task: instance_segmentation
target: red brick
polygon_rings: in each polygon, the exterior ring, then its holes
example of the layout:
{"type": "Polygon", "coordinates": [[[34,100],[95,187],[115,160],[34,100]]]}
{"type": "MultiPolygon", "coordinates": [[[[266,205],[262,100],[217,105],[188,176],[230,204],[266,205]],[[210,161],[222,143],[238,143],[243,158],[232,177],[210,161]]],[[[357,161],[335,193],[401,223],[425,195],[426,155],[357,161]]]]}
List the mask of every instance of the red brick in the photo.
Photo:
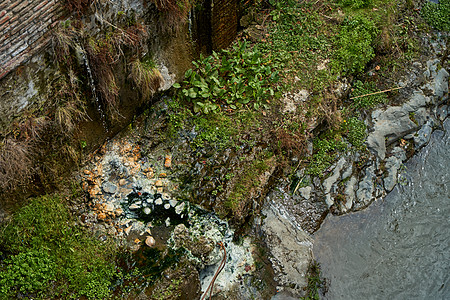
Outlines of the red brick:
{"type": "Polygon", "coordinates": [[[44,1],[38,5],[35,9],[35,10],[39,10],[49,2],[47,1],[48,0],[44,1]]]}
{"type": "Polygon", "coordinates": [[[22,0],[17,0],[13,2],[8,6],[8,9],[11,11],[12,10],[18,5],[22,3],[22,0]]]}
{"type": "Polygon", "coordinates": [[[5,12],[4,10],[0,12],[0,18],[4,16],[6,14],[6,10],[5,12]]]}
{"type": "Polygon", "coordinates": [[[8,34],[8,31],[4,29],[8,28],[7,27],[12,25],[13,20],[11,19],[10,21],[5,23],[5,24],[0,26],[0,33],[2,33],[4,35],[8,34]]]}
{"type": "Polygon", "coordinates": [[[8,15],[5,16],[0,19],[0,25],[4,24],[6,22],[10,19],[10,16],[8,15]]]}
{"type": "MultiPolygon", "coordinates": [[[[7,6],[9,9],[10,5],[10,1],[8,0],[4,0],[0,2],[0,10],[2,10],[6,8],[7,6]]],[[[16,1],[18,2],[21,0],[16,1]]]]}
{"type": "Polygon", "coordinates": [[[27,6],[30,3],[27,1],[23,1],[23,2],[12,10],[14,12],[12,13],[17,13],[27,6]]]}

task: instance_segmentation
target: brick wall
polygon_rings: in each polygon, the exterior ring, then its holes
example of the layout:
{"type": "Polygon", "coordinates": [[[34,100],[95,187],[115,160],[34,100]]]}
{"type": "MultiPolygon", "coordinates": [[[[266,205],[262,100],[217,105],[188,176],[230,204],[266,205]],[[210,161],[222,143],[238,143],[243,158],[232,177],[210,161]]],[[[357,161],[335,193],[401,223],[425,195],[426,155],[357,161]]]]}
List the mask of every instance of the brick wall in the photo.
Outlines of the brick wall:
{"type": "Polygon", "coordinates": [[[33,53],[49,44],[49,31],[58,23],[58,19],[62,16],[63,12],[62,4],[63,0],[0,0],[0,79],[16,67],[31,57],[33,53]]]}

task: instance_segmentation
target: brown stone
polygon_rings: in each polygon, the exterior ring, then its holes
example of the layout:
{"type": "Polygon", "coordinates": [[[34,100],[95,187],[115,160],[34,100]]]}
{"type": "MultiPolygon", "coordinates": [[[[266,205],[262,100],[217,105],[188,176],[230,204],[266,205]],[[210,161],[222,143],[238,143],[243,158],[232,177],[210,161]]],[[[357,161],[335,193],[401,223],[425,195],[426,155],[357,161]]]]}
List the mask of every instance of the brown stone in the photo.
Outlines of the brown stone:
{"type": "Polygon", "coordinates": [[[170,155],[166,155],[165,158],[164,166],[167,168],[171,168],[172,164],[172,159],[170,155]]]}
{"type": "Polygon", "coordinates": [[[99,214],[98,212],[97,219],[100,220],[105,220],[106,218],[106,214],[104,212],[100,212],[99,214]]]}

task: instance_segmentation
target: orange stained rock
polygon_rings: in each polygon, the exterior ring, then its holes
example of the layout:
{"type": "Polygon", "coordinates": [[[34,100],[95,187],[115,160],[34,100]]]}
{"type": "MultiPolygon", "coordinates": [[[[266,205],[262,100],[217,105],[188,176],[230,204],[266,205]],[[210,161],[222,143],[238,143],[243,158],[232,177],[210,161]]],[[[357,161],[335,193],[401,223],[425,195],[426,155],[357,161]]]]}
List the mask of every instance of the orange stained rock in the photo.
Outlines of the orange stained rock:
{"type": "Polygon", "coordinates": [[[172,159],[170,155],[166,155],[165,158],[164,166],[167,168],[171,168],[172,164],[172,159]]]}

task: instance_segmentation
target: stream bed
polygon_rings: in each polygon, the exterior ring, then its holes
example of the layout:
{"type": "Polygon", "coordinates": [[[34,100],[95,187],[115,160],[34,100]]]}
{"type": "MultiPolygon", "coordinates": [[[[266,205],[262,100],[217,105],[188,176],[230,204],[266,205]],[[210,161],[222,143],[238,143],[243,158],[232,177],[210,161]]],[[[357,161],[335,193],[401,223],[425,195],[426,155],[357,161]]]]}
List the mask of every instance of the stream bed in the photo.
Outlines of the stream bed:
{"type": "Polygon", "coordinates": [[[443,126],[444,130],[434,130],[429,144],[405,164],[405,168],[399,175],[399,184],[383,199],[377,201],[365,210],[342,216],[329,215],[315,235],[314,256],[322,266],[322,275],[328,280],[328,291],[322,298],[332,299],[450,299],[450,229],[449,225],[450,207],[450,119],[447,118],[443,126]]]}

